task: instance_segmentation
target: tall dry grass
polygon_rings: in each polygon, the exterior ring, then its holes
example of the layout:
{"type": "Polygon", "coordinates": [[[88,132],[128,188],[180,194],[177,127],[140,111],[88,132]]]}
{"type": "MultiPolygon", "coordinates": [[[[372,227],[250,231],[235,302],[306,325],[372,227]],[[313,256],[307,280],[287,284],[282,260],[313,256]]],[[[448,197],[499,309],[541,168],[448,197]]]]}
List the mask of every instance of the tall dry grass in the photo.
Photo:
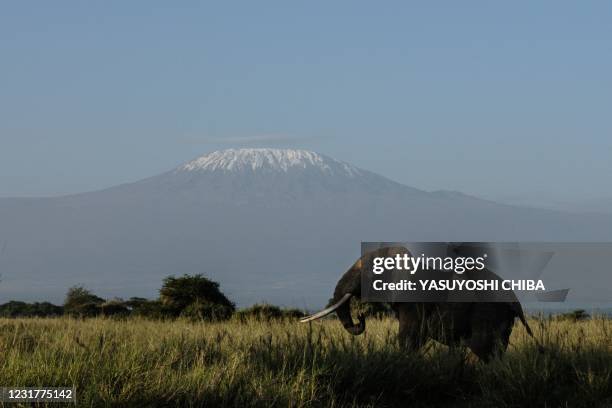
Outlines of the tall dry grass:
{"type": "Polygon", "coordinates": [[[518,323],[511,337],[511,345],[505,357],[485,365],[466,362],[466,354],[460,349],[451,349],[432,343],[419,353],[404,353],[396,344],[397,321],[369,319],[366,334],[358,337],[348,335],[337,321],[331,320],[309,325],[301,325],[294,321],[266,322],[256,321],[194,324],[186,321],[161,322],[133,319],[122,321],[100,318],[84,320],[58,319],[0,319],[0,386],[75,386],[79,406],[281,406],[400,406],[595,407],[612,403],[612,321],[600,318],[582,322],[530,321],[537,336],[547,350],[542,355],[518,323]]]}

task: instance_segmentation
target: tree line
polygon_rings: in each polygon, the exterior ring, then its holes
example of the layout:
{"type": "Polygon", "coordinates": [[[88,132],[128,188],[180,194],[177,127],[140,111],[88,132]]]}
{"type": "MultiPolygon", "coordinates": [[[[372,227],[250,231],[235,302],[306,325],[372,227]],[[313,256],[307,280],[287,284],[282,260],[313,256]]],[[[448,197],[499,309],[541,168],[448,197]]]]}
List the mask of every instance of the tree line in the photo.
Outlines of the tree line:
{"type": "Polygon", "coordinates": [[[185,318],[195,321],[218,321],[233,318],[266,320],[273,319],[302,317],[304,313],[298,309],[284,309],[270,304],[257,304],[245,309],[237,310],[236,305],[223,294],[218,283],[207,278],[200,274],[192,275],[187,274],[179,277],[169,276],[164,279],[157,299],[151,299],[132,297],[127,300],[119,298],[103,299],[82,286],[75,286],[68,289],[63,305],[57,305],[47,302],[28,303],[20,301],[11,301],[0,305],[0,317],[55,317],[64,315],[83,318],[101,316],[124,317],[136,316],[157,319],[185,318]]]}

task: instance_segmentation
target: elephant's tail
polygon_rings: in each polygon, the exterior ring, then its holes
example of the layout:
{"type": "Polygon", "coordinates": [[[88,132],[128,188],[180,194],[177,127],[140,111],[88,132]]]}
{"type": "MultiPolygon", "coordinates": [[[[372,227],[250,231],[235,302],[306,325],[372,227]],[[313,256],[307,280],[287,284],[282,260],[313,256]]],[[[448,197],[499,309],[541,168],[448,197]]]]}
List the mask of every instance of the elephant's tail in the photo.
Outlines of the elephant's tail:
{"type": "Polygon", "coordinates": [[[524,326],[526,330],[530,337],[532,337],[536,344],[539,352],[542,353],[544,352],[544,348],[540,343],[535,337],[526,319],[521,305],[519,302],[515,302],[514,304],[513,302],[513,308],[519,319],[524,326]]]}
{"type": "Polygon", "coordinates": [[[526,319],[523,310],[519,303],[517,314],[521,322],[524,326],[528,334],[533,338],[535,338],[533,333],[526,319]]]}

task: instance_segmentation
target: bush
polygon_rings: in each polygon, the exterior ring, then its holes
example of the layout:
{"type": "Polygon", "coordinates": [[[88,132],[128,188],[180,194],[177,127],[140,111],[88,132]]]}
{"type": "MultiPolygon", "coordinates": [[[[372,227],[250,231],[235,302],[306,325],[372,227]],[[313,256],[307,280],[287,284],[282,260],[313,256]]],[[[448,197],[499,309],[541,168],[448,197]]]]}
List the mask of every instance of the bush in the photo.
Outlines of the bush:
{"type": "Polygon", "coordinates": [[[289,319],[299,319],[305,316],[307,316],[306,315],[303,310],[302,310],[295,308],[289,308],[287,309],[283,309],[283,317],[289,319]]]}
{"type": "Polygon", "coordinates": [[[41,302],[29,303],[18,301],[10,301],[10,302],[0,305],[0,316],[5,317],[46,317],[59,316],[63,314],[63,308],[60,306],[54,305],[48,302],[41,302]]]}
{"type": "Polygon", "coordinates": [[[235,314],[240,321],[246,321],[249,319],[254,319],[260,321],[267,321],[286,318],[291,319],[295,319],[303,317],[304,313],[298,309],[282,309],[277,306],[267,304],[256,304],[248,308],[240,310],[235,314]]]}
{"type": "Polygon", "coordinates": [[[66,313],[73,316],[84,317],[94,317],[100,315],[101,311],[100,304],[98,303],[91,302],[87,303],[70,306],[72,307],[66,313]]]}
{"type": "Polygon", "coordinates": [[[578,309],[571,312],[565,313],[560,314],[556,316],[557,321],[558,320],[566,320],[573,321],[573,322],[585,320],[590,318],[590,316],[586,311],[582,309],[578,309]]]}
{"type": "Polygon", "coordinates": [[[197,275],[184,275],[181,277],[170,276],[164,279],[162,287],[160,290],[160,300],[163,305],[173,312],[174,315],[180,315],[183,310],[189,306],[196,303],[204,304],[209,303],[219,305],[233,313],[235,309],[235,305],[220,291],[218,283],[210,280],[199,274],[197,275]]]}
{"type": "Polygon", "coordinates": [[[130,314],[130,310],[127,306],[122,300],[118,299],[119,300],[114,300],[108,301],[99,305],[100,313],[104,316],[126,316],[130,314]]]}
{"type": "Polygon", "coordinates": [[[229,319],[233,313],[233,309],[225,305],[217,304],[211,302],[198,300],[185,308],[181,311],[180,316],[188,319],[192,321],[220,321],[229,319]]]}
{"type": "Polygon", "coordinates": [[[134,302],[131,300],[126,303],[131,310],[132,315],[153,319],[164,319],[169,317],[173,317],[173,310],[170,310],[159,301],[157,300],[151,300],[143,299],[136,302],[134,302]]]}

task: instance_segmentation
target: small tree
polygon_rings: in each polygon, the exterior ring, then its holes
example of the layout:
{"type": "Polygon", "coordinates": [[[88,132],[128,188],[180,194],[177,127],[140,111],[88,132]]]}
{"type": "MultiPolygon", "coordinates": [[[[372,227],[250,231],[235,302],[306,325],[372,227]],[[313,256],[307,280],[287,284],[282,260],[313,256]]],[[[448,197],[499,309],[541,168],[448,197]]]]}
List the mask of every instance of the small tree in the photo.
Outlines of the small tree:
{"type": "Polygon", "coordinates": [[[201,305],[210,304],[218,305],[228,310],[230,314],[234,312],[236,306],[219,290],[219,283],[213,281],[206,278],[200,274],[194,275],[188,275],[186,274],[181,277],[170,276],[164,279],[162,287],[160,290],[160,300],[163,305],[174,311],[174,315],[178,315],[189,306],[197,302],[201,305]]]}
{"type": "Polygon", "coordinates": [[[64,304],[64,309],[65,313],[70,314],[84,316],[90,316],[97,315],[100,311],[99,306],[105,302],[105,300],[93,294],[93,293],[81,286],[74,286],[69,289],[66,296],[64,304]]]}
{"type": "Polygon", "coordinates": [[[174,311],[170,310],[166,307],[158,300],[148,300],[140,298],[136,299],[133,298],[128,301],[128,305],[131,309],[131,315],[155,319],[163,319],[174,316],[174,311]]]}

